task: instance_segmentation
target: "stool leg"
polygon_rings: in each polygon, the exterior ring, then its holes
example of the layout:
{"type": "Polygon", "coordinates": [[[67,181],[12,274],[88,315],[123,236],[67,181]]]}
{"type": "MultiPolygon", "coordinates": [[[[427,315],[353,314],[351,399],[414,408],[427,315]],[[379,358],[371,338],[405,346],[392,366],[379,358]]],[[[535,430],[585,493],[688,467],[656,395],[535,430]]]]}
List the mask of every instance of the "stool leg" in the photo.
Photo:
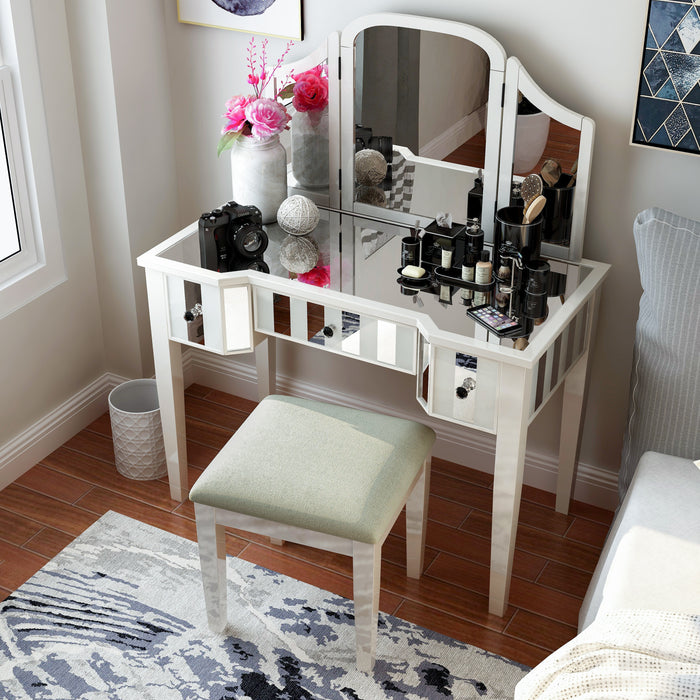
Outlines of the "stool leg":
{"type": "Polygon", "coordinates": [[[205,602],[209,628],[215,632],[221,632],[225,627],[227,620],[226,578],[225,537],[225,531],[223,526],[216,523],[216,510],[212,507],[195,503],[195,511],[197,535],[205,602]]]}
{"type": "Polygon", "coordinates": [[[424,462],[422,474],[416,483],[406,502],[406,536],[407,558],[407,575],[412,578],[419,578],[423,572],[430,482],[430,470],[431,462],[429,456],[424,462]]]}
{"type": "Polygon", "coordinates": [[[353,546],[353,589],[355,621],[357,664],[358,669],[365,672],[371,672],[374,664],[376,649],[381,568],[381,545],[368,544],[354,541],[353,546]]]}

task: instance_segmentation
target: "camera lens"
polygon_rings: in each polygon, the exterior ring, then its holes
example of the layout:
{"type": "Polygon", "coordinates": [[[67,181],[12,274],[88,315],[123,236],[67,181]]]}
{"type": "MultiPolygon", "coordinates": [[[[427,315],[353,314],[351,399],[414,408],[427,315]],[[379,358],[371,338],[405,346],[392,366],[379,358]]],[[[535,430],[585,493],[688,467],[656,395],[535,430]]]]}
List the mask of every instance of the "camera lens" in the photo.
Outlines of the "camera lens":
{"type": "Polygon", "coordinates": [[[267,273],[270,271],[268,265],[264,261],[260,260],[261,261],[254,261],[250,263],[247,267],[247,269],[267,273]]]}
{"type": "Polygon", "coordinates": [[[252,223],[245,223],[238,228],[235,233],[235,246],[239,253],[245,257],[254,257],[260,255],[267,247],[268,243],[268,239],[267,235],[259,225],[252,223]]]}

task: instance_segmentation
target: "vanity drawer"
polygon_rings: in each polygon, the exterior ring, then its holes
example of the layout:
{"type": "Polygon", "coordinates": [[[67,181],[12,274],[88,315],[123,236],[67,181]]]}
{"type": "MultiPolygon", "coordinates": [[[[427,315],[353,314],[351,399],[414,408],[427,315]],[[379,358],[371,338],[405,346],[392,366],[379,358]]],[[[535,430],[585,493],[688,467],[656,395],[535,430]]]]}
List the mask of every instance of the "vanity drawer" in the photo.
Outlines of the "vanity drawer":
{"type": "Polygon", "coordinates": [[[200,284],[175,275],[167,275],[165,278],[167,299],[169,336],[173,340],[202,348],[221,354],[233,354],[253,351],[253,347],[251,287],[247,284],[200,284]]]}
{"type": "Polygon", "coordinates": [[[433,416],[489,432],[495,432],[499,369],[499,362],[467,351],[459,351],[430,342],[421,334],[418,348],[417,399],[427,413],[433,416]]]}
{"type": "Polygon", "coordinates": [[[254,329],[259,332],[280,337],[309,346],[322,348],[329,351],[412,374],[416,372],[417,331],[415,327],[379,317],[375,314],[345,310],[335,306],[316,304],[300,296],[276,293],[271,289],[256,287],[254,293],[254,329]]]}

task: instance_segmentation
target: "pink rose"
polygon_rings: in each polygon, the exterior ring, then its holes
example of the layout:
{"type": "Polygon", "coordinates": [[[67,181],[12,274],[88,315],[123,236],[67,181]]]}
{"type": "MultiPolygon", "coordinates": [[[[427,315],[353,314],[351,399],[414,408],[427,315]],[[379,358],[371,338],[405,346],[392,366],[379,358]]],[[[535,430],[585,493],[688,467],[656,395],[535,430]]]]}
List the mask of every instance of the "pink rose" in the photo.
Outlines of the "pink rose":
{"type": "Polygon", "coordinates": [[[244,129],[246,120],[245,108],[253,101],[254,96],[244,96],[240,95],[230,99],[226,103],[226,111],[224,115],[226,122],[222,130],[222,134],[231,131],[240,132],[244,129]]]}
{"type": "Polygon", "coordinates": [[[296,110],[302,112],[313,110],[322,110],[328,103],[328,80],[323,66],[317,66],[316,67],[294,76],[296,82],[293,89],[293,105],[296,110]]]}
{"type": "Polygon", "coordinates": [[[245,116],[251,127],[251,132],[254,137],[261,139],[265,139],[280,133],[287,127],[290,117],[286,110],[280,103],[273,99],[265,98],[258,98],[249,103],[245,108],[245,116]]]}

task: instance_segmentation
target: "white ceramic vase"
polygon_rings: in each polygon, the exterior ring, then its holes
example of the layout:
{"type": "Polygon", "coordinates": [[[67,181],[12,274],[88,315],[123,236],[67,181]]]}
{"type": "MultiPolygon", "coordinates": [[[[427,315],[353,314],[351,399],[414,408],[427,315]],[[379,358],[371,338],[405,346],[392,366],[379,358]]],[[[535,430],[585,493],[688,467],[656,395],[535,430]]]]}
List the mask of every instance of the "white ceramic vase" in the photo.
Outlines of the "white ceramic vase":
{"type": "Polygon", "coordinates": [[[327,107],[322,110],[311,110],[304,112],[296,112],[293,116],[291,122],[291,138],[292,172],[295,179],[300,186],[314,188],[326,187],[329,182],[329,135],[328,112],[327,107]]]}
{"type": "Polygon", "coordinates": [[[234,144],[231,150],[231,164],[233,199],[239,204],[256,206],[262,212],[262,222],[266,224],[275,222],[279,206],[287,197],[287,165],[285,149],[280,142],[279,134],[264,140],[260,140],[252,137],[241,137],[234,144]]]}

